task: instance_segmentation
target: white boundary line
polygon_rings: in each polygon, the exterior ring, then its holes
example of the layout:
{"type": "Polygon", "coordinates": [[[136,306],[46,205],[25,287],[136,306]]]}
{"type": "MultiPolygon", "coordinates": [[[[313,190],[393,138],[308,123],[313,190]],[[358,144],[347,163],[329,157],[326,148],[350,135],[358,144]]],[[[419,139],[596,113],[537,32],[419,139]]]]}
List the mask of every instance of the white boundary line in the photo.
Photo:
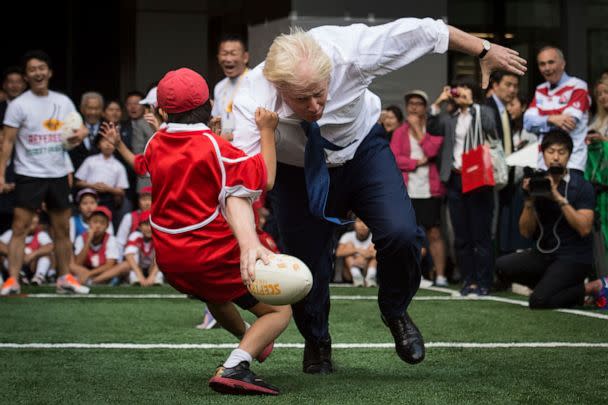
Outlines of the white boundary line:
{"type": "MultiPolygon", "coordinates": [[[[70,295],[47,293],[23,295],[24,298],[42,298],[46,299],[50,298],[87,299],[186,299],[187,295],[177,294],[99,294],[77,295],[70,295]]],[[[451,295],[447,296],[426,296],[414,297],[413,300],[418,301],[489,301],[505,303],[525,307],[529,306],[527,301],[493,296],[473,297],[463,297],[459,295],[451,295]]],[[[595,312],[571,309],[554,309],[554,311],[564,313],[598,319],[608,320],[608,315],[595,312]]],[[[375,301],[378,297],[371,295],[333,295],[329,297],[333,300],[344,300],[351,301],[366,300],[375,301]]],[[[449,291],[451,294],[455,292],[449,289],[437,287],[429,287],[430,291],[444,292],[449,291]]]]}
{"type": "MultiPolygon", "coordinates": [[[[208,350],[215,349],[229,349],[237,347],[237,343],[201,344],[177,344],[161,343],[147,344],[125,343],[27,343],[23,344],[17,343],[0,343],[0,349],[114,349],[129,350],[190,349],[208,350]]],[[[461,342],[430,342],[425,344],[426,348],[496,349],[523,348],[595,348],[608,349],[608,343],[574,342],[509,342],[487,343],[461,342]]],[[[334,343],[331,348],[338,349],[394,349],[394,343],[334,343]]],[[[276,343],[274,348],[293,349],[304,349],[304,343],[276,343]]]]}

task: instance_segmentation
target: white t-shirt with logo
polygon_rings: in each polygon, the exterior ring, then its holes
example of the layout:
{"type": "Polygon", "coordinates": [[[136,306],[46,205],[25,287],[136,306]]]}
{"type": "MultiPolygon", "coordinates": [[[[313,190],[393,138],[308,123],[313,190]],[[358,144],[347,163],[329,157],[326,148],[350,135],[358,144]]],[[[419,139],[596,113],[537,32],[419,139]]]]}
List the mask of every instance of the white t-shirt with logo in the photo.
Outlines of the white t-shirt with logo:
{"type": "Polygon", "coordinates": [[[247,73],[247,69],[245,72],[236,78],[232,78],[226,77],[216,84],[214,91],[214,103],[212,111],[212,116],[221,116],[221,134],[232,134],[235,127],[235,121],[234,114],[232,110],[232,103],[241,84],[247,73]]]}
{"type": "Polygon", "coordinates": [[[4,125],[18,129],[17,138],[15,144],[15,152],[14,169],[16,174],[38,178],[57,178],[66,176],[69,172],[65,157],[65,151],[62,146],[61,131],[63,120],[68,113],[76,111],[74,104],[67,96],[50,90],[47,96],[37,96],[30,89],[11,102],[7,109],[4,120],[4,125]]]}
{"type": "Polygon", "coordinates": [[[339,241],[339,244],[345,244],[352,243],[355,248],[361,249],[365,249],[369,248],[372,244],[372,236],[371,231],[368,236],[365,240],[360,240],[357,238],[356,231],[350,231],[342,235],[339,241]]]}

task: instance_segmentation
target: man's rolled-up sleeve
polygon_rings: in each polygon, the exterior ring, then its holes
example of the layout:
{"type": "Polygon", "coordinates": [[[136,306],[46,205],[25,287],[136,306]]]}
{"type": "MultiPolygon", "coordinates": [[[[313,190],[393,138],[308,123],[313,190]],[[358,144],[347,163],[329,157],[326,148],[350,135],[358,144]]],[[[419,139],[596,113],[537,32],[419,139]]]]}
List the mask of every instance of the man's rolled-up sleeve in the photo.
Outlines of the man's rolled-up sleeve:
{"type": "Polygon", "coordinates": [[[351,61],[359,67],[361,73],[368,82],[375,77],[383,75],[400,68],[429,53],[444,53],[448,50],[449,40],[449,33],[448,26],[441,20],[409,18],[403,18],[386,24],[370,27],[363,24],[356,24],[346,27],[326,26],[311,30],[314,36],[335,44],[338,48],[341,56],[347,61],[351,61]]]}

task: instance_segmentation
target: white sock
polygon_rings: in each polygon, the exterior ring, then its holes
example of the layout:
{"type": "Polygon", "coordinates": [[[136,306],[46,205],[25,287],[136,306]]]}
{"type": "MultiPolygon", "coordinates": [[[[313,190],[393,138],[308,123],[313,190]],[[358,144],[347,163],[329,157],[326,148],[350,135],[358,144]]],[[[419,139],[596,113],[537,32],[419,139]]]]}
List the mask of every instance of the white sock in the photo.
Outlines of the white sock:
{"type": "Polygon", "coordinates": [[[447,282],[447,278],[445,276],[437,275],[436,278],[436,282],[447,282]]]}
{"type": "Polygon", "coordinates": [[[350,273],[353,279],[358,279],[363,278],[363,276],[361,271],[362,270],[357,267],[351,267],[350,269],[350,273]]]}
{"type": "Polygon", "coordinates": [[[253,359],[251,355],[245,351],[238,348],[233,350],[228,358],[223,365],[223,366],[227,368],[231,368],[235,367],[243,361],[251,363],[253,359]]]}
{"type": "Polygon", "coordinates": [[[49,257],[45,256],[43,256],[38,259],[36,267],[36,276],[41,276],[39,277],[45,278],[49,269],[51,265],[51,261],[49,257]]]}
{"type": "Polygon", "coordinates": [[[376,267],[368,267],[367,271],[366,280],[375,280],[377,271],[376,267]]]}

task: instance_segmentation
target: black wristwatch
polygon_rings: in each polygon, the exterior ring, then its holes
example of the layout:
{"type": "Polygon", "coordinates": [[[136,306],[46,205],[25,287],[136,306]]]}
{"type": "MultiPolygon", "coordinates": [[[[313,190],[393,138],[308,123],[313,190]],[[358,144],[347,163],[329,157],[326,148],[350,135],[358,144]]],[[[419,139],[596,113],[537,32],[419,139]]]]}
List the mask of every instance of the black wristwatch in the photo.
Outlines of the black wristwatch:
{"type": "Polygon", "coordinates": [[[482,59],[487,53],[490,49],[491,47],[491,43],[487,40],[483,40],[482,43],[483,49],[479,55],[478,56],[479,59],[482,59]]]}

